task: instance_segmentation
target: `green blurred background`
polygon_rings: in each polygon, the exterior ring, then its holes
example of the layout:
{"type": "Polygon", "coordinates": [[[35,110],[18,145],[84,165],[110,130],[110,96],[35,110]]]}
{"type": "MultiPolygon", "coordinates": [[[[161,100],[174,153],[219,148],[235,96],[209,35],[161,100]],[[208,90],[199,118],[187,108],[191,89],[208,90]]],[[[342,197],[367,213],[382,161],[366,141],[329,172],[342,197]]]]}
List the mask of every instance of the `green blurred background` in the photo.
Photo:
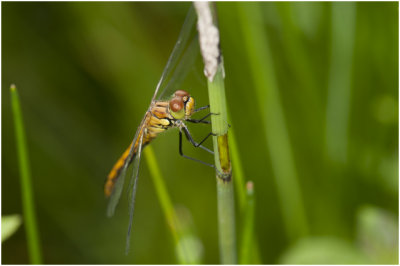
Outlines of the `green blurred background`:
{"type": "MultiPolygon", "coordinates": [[[[374,3],[270,3],[217,3],[226,76],[226,92],[232,132],[235,136],[245,177],[255,183],[255,232],[259,256],[253,263],[398,263],[398,2],[374,3]]],[[[54,264],[177,263],[172,235],[165,221],[146,163],[142,162],[132,236],[132,252],[124,256],[125,237],[128,220],[126,196],[122,200],[113,219],[105,217],[107,202],[103,195],[104,180],[113,164],[129,143],[148,105],[157,82],[175,42],[190,3],[15,3],[9,2],[2,5],[2,215],[22,213],[19,176],[9,89],[11,82],[16,84],[20,95],[28,143],[36,209],[44,262],[54,264]]],[[[213,170],[179,156],[177,131],[171,131],[152,143],[172,201],[191,224],[200,263],[219,263],[216,192],[213,170]]],[[[24,227],[2,243],[2,263],[29,264],[24,227]]],[[[207,104],[206,82],[197,80],[189,90],[201,106],[207,104]]],[[[213,158],[204,152],[192,149],[186,144],[187,154],[211,163],[213,158]]],[[[197,140],[208,132],[208,127],[192,126],[193,133],[197,140]]],[[[241,239],[241,213],[237,210],[238,246],[241,239]]]]}

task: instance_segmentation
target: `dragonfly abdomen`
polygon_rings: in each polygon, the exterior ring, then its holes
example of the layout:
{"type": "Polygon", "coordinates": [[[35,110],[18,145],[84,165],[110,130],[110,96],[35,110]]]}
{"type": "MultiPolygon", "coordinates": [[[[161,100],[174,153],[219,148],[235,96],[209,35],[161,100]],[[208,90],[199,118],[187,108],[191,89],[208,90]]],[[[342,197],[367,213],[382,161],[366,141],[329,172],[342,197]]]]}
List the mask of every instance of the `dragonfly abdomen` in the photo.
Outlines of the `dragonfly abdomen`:
{"type": "MultiPolygon", "coordinates": [[[[107,178],[104,188],[104,192],[107,198],[108,197],[109,197],[113,191],[114,185],[129,155],[133,142],[132,142],[130,146],[129,146],[118,160],[114,165],[107,178]]],[[[131,159],[131,161],[133,160],[134,156],[134,154],[131,159]]]]}
{"type": "MultiPolygon", "coordinates": [[[[144,134],[143,138],[142,149],[154,139],[156,138],[158,134],[163,132],[172,127],[174,127],[174,118],[169,114],[168,109],[168,102],[157,102],[156,105],[145,115],[147,116],[140,130],[138,137],[137,137],[131,158],[127,165],[129,165],[135,157],[138,148],[139,140],[141,139],[141,135],[144,134]]],[[[117,180],[128,158],[133,142],[130,145],[114,165],[108,176],[105,184],[104,191],[106,198],[110,196],[114,188],[115,183],[117,180]]]]}

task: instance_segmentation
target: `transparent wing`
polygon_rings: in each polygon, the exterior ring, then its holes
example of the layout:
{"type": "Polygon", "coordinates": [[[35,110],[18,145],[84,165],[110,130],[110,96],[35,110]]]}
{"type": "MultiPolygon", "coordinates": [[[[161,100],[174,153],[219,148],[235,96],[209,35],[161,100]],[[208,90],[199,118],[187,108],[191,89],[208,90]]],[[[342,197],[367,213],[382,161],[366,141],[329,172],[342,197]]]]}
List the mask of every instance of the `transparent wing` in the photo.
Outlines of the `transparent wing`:
{"type": "Polygon", "coordinates": [[[126,172],[128,164],[127,163],[125,167],[125,164],[114,186],[114,187],[113,191],[110,197],[107,209],[107,216],[110,217],[114,215],[115,209],[119,201],[122,191],[126,174],[126,172]]]}
{"type": "Polygon", "coordinates": [[[173,74],[170,79],[161,92],[159,97],[160,99],[168,97],[176,90],[180,88],[184,80],[187,76],[189,72],[194,70],[194,64],[197,60],[199,55],[199,44],[198,40],[196,35],[196,37],[192,39],[187,49],[181,59],[179,64],[176,68],[173,74]]]}
{"type": "Polygon", "coordinates": [[[170,56],[159,81],[156,88],[152,101],[156,99],[165,99],[171,95],[175,90],[179,88],[180,84],[187,74],[192,68],[194,64],[199,57],[199,45],[197,37],[197,31],[195,30],[196,14],[192,5],[189,10],[177,41],[170,56]]]}
{"type": "Polygon", "coordinates": [[[133,219],[135,201],[137,185],[141,155],[143,140],[143,136],[145,135],[141,133],[137,151],[133,165],[133,170],[131,179],[130,183],[129,204],[129,220],[128,231],[126,241],[126,248],[125,252],[127,255],[129,251],[130,241],[130,237],[133,219]]]}
{"type": "MultiPolygon", "coordinates": [[[[107,209],[107,215],[110,217],[114,215],[115,209],[118,204],[119,200],[121,196],[125,181],[126,172],[129,165],[132,161],[132,157],[135,156],[133,159],[134,160],[134,164],[135,166],[137,159],[138,161],[138,156],[134,154],[134,149],[135,149],[134,145],[131,145],[131,148],[129,154],[119,175],[115,183],[112,194],[111,193],[107,209]]],[[[140,125],[137,130],[133,139],[132,143],[136,143],[138,137],[143,126],[146,116],[147,115],[145,115],[140,124],[140,125]]]]}

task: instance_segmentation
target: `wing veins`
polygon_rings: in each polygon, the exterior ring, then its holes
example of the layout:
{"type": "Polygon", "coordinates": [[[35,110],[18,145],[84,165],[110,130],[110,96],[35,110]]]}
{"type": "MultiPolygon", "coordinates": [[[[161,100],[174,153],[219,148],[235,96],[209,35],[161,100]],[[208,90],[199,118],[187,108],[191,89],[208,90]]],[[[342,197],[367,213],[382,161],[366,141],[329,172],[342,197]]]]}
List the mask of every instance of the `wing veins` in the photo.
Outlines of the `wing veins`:
{"type": "Polygon", "coordinates": [[[173,49],[165,67],[158,83],[157,84],[155,92],[152,99],[153,103],[155,99],[161,86],[165,80],[171,73],[179,61],[179,57],[180,58],[191,34],[191,30],[196,20],[196,15],[193,6],[191,6],[186,17],[177,41],[173,49]]]}

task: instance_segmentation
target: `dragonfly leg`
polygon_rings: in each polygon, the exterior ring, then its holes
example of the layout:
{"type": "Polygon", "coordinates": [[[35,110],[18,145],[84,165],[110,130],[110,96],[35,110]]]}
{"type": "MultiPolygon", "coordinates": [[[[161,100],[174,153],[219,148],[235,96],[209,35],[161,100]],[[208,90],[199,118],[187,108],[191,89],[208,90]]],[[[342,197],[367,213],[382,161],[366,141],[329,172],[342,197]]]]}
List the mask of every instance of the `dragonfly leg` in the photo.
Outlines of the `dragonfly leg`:
{"type": "Polygon", "coordinates": [[[182,128],[184,131],[186,137],[191,144],[195,147],[199,147],[208,152],[212,154],[214,154],[214,152],[203,146],[201,144],[205,141],[211,136],[215,136],[215,134],[211,132],[202,140],[198,143],[194,140],[189,131],[187,127],[186,126],[182,126],[182,128]]]}
{"type": "Polygon", "coordinates": [[[211,106],[209,105],[205,105],[207,106],[200,107],[194,110],[193,113],[195,113],[208,108],[211,106]]]}
{"type": "Polygon", "coordinates": [[[200,123],[211,124],[211,121],[206,121],[204,120],[215,113],[208,113],[208,114],[203,117],[204,118],[198,119],[188,119],[184,120],[192,123],[200,123]]]}
{"type": "MultiPolygon", "coordinates": [[[[198,162],[213,168],[217,171],[220,176],[226,176],[226,174],[220,172],[215,165],[205,162],[195,158],[190,157],[184,154],[183,155],[182,146],[182,133],[183,132],[179,131],[179,152],[182,157],[198,162]]],[[[211,135],[214,133],[210,133],[206,138],[211,135]]]]}
{"type": "Polygon", "coordinates": [[[186,119],[188,120],[184,120],[192,123],[198,123],[211,124],[211,121],[202,121],[190,119],[186,119]]]}
{"type": "Polygon", "coordinates": [[[183,153],[182,146],[183,148],[182,141],[182,133],[183,132],[179,131],[179,152],[182,157],[198,162],[211,167],[215,169],[216,169],[215,165],[205,162],[195,158],[190,157],[184,154],[183,153]]]}

